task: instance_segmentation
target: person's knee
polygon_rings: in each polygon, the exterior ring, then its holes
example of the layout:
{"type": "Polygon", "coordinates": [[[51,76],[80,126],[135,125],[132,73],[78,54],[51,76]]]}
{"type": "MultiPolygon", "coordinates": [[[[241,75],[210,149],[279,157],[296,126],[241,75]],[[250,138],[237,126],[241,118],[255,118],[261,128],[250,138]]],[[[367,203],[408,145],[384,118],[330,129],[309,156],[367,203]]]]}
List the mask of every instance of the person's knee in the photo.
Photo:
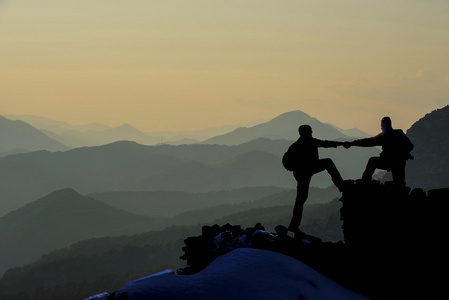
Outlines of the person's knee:
{"type": "Polygon", "coordinates": [[[379,160],[379,157],[371,157],[368,161],[368,165],[377,165],[379,160]]]}

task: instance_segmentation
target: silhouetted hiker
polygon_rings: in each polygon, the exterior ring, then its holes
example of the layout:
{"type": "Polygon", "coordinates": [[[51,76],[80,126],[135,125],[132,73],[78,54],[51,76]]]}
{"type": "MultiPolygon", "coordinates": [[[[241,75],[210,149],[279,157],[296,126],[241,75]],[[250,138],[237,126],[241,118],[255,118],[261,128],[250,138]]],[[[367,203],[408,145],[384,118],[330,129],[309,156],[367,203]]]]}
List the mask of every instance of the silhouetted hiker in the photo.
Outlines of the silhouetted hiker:
{"type": "Polygon", "coordinates": [[[312,137],[312,128],[308,125],[300,125],[299,130],[300,138],[290,146],[284,157],[283,161],[289,157],[292,162],[292,166],[286,168],[292,171],[297,183],[297,193],[296,200],[293,211],[293,215],[288,230],[299,236],[304,235],[299,228],[302,218],[304,203],[307,201],[310,182],[313,175],[322,171],[327,170],[331,177],[334,184],[342,191],[343,185],[343,180],[331,158],[319,159],[318,147],[322,147],[327,148],[340,146],[344,143],[334,141],[320,140],[312,137]]]}
{"type": "Polygon", "coordinates": [[[393,129],[390,117],[384,117],[381,121],[381,126],[382,132],[375,136],[374,137],[362,139],[344,143],[344,147],[347,148],[351,146],[370,147],[375,146],[382,146],[382,151],[379,156],[371,157],[368,162],[365,170],[362,176],[362,180],[370,180],[376,169],[384,169],[382,170],[392,171],[393,181],[399,185],[405,185],[405,169],[406,161],[414,158],[410,155],[410,151],[415,147],[412,143],[401,129],[393,129]]]}

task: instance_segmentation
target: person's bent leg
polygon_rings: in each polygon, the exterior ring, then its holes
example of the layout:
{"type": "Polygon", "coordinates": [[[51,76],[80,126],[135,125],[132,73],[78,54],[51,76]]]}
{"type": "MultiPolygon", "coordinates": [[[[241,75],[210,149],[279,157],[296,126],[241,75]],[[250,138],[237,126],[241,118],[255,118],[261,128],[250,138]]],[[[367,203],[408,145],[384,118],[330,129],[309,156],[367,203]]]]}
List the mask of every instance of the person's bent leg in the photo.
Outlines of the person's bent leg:
{"type": "Polygon", "coordinates": [[[327,159],[320,159],[319,162],[319,167],[317,168],[318,172],[323,170],[327,170],[328,174],[329,173],[334,184],[341,192],[342,190],[344,181],[334,163],[330,158],[325,158],[327,159]]]}
{"type": "Polygon", "coordinates": [[[377,168],[382,164],[382,158],[380,157],[371,157],[368,161],[368,162],[362,176],[362,180],[370,181],[372,178],[372,176],[377,168]]]}

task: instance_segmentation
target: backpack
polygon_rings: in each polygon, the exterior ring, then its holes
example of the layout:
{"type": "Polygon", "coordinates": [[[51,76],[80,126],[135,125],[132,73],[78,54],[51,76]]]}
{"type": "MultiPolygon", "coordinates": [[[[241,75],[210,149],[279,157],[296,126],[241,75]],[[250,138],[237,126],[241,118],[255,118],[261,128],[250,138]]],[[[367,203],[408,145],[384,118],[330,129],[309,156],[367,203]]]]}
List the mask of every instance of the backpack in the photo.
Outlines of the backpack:
{"type": "Polygon", "coordinates": [[[394,143],[395,148],[390,152],[392,152],[397,156],[406,159],[414,159],[410,152],[413,150],[414,146],[413,144],[407,136],[402,130],[398,129],[394,131],[394,137],[395,145],[394,143]]]}
{"type": "Polygon", "coordinates": [[[296,156],[293,151],[289,151],[285,152],[282,158],[282,164],[285,169],[289,171],[293,171],[298,168],[297,167],[298,162],[297,161],[296,156]]]}

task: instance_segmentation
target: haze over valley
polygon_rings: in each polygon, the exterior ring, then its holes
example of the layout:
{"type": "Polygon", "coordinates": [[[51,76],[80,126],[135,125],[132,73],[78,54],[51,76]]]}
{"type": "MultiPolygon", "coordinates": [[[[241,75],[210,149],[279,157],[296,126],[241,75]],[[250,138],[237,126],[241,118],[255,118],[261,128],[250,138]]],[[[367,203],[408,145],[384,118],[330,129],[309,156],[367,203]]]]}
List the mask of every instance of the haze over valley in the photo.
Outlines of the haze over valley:
{"type": "MultiPolygon", "coordinates": [[[[248,127],[241,127],[224,134],[212,137],[200,143],[178,146],[163,144],[151,146],[143,145],[133,140],[134,135],[126,135],[127,141],[120,140],[125,136],[116,136],[117,141],[99,146],[74,148],[66,151],[58,151],[45,144],[39,146],[44,150],[3,157],[0,161],[0,172],[5,179],[0,184],[0,194],[5,200],[0,203],[2,215],[25,204],[59,189],[70,187],[83,194],[97,192],[124,191],[148,191],[167,190],[191,192],[207,192],[257,186],[276,186],[286,188],[295,188],[295,182],[290,173],[285,172],[280,162],[281,157],[288,147],[298,137],[297,124],[311,124],[314,128],[314,136],[324,139],[347,140],[351,139],[333,126],[321,122],[300,111],[286,113],[266,122],[248,127]]],[[[362,149],[354,148],[347,150],[340,147],[336,149],[322,149],[321,153],[322,157],[332,157],[345,178],[352,178],[361,174],[366,160],[380,151],[375,148],[362,149]]],[[[331,184],[328,174],[319,174],[313,178],[312,185],[325,188],[331,184]]],[[[23,121],[11,121],[11,126],[1,127],[3,134],[7,134],[17,124],[24,125],[23,121]]],[[[52,140],[29,125],[30,135],[39,132],[39,136],[52,140]]],[[[11,140],[9,151],[18,151],[11,140]]]]}

